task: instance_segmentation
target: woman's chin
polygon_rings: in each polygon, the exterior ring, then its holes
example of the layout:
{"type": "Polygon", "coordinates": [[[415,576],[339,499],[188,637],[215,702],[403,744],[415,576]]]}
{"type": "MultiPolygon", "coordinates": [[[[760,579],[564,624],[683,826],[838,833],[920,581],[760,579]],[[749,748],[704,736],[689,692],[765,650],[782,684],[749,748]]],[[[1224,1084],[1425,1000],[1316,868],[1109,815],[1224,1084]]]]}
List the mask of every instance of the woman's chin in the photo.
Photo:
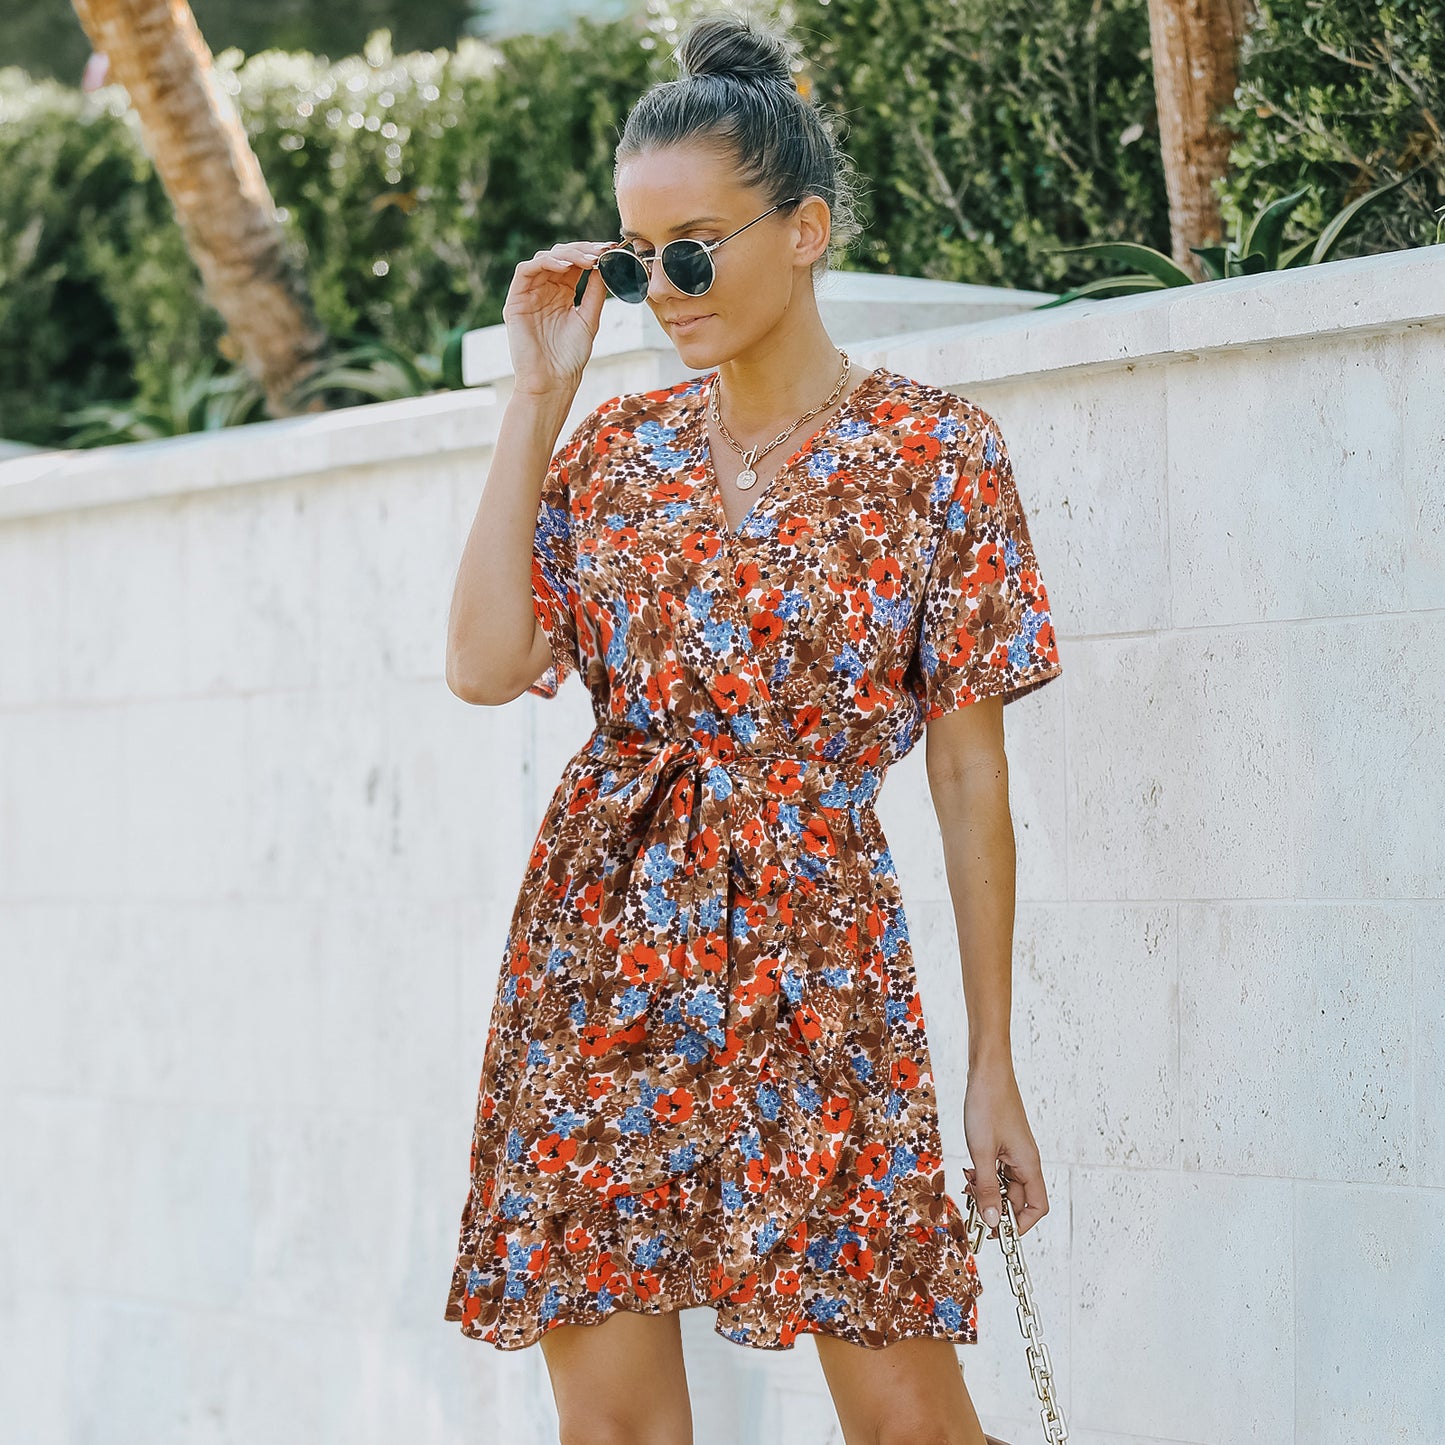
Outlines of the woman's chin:
{"type": "Polygon", "coordinates": [[[727,354],[714,342],[706,345],[679,340],[674,343],[675,353],[688,367],[706,369],[714,365],[717,359],[727,354]]]}

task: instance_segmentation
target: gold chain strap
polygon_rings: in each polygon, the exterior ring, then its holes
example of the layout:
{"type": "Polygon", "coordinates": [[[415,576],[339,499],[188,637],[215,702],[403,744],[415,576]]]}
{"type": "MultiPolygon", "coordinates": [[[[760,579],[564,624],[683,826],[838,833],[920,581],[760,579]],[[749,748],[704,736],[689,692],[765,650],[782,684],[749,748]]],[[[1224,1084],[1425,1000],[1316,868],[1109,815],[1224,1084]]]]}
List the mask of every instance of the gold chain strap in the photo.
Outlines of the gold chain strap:
{"type": "MultiPolygon", "coordinates": [[[[1002,1205],[998,1231],[1011,1286],[1018,1301],[1017,1314],[1019,1325],[1027,1345],[1027,1358],[1036,1394],[1041,1404],[1041,1416],[1045,1438],[1049,1445],[1060,1445],[1068,1439],[1068,1429],[1056,1398],[1050,1356],[1043,1339],[1033,1301],[1031,1281],[1023,1255],[1012,1206],[1008,1196],[1007,1182],[999,1170],[1002,1205]]],[[[985,1228],[974,1192],[968,1192],[967,1226],[969,1247],[976,1255],[981,1247],[985,1228]]]]}

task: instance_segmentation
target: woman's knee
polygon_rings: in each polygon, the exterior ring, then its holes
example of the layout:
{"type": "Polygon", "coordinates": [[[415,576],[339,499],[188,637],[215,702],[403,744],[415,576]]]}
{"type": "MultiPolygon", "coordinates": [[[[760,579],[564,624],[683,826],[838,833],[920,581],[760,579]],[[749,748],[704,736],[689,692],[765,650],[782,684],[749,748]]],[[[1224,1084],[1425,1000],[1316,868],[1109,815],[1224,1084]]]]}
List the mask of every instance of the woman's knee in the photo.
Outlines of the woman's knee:
{"type": "Polygon", "coordinates": [[[892,1416],[879,1423],[876,1435],[876,1445],[973,1445],[980,1437],[970,1434],[968,1422],[946,1420],[936,1416],[921,1417],[915,1416],[892,1416]]]}
{"type": "Polygon", "coordinates": [[[620,1410],[570,1411],[559,1419],[559,1445],[692,1445],[691,1420],[669,1423],[659,1419],[655,1410],[640,1411],[634,1406],[620,1410]]]}
{"type": "Polygon", "coordinates": [[[948,1341],[930,1338],[908,1339],[877,1350],[820,1335],[816,1346],[847,1445],[985,1445],[985,1438],[963,1377],[962,1365],[955,1347],[948,1341]]]}
{"type": "Polygon", "coordinates": [[[692,1445],[692,1422],[677,1314],[647,1315],[618,1311],[601,1321],[570,1324],[550,1330],[541,1337],[558,1416],[560,1445],[692,1445]]]}

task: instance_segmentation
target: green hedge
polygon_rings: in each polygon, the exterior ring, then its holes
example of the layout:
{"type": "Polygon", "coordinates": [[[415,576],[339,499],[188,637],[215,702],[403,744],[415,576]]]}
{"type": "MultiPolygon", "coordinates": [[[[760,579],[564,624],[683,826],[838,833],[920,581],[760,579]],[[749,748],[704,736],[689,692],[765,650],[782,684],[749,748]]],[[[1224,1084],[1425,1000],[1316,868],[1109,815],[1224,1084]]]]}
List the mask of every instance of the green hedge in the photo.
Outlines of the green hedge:
{"type": "Polygon", "coordinates": [[[1411,179],[1363,215],[1353,248],[1363,252],[1399,249],[1434,243],[1445,194],[1445,4],[1427,0],[1260,0],[1258,17],[1242,51],[1237,105],[1225,115],[1241,136],[1231,152],[1232,172],[1222,192],[1231,218],[1308,183],[1317,193],[1294,216],[1301,234],[1317,227],[1343,204],[1379,184],[1410,173],[1411,179]]]}
{"type": "Polygon", "coordinates": [[[848,117],[850,150],[873,187],[873,214],[859,259],[860,267],[972,283],[1056,291],[1098,273],[1096,261],[1053,255],[1055,248],[1099,239],[1124,238],[1168,246],[1168,212],[1159,149],[1145,0],[882,0],[852,5],[802,0],[790,8],[813,63],[820,99],[848,117]]]}
{"type": "MultiPolygon", "coordinates": [[[[611,156],[626,99],[648,83],[649,53],[621,28],[581,22],[565,35],[511,38],[498,48],[465,39],[453,50],[393,56],[385,32],[374,35],[364,55],[332,63],[310,55],[220,53],[216,69],[234,96],[319,314],[332,336],[372,336],[418,353],[449,325],[497,323],[516,262],[562,237],[612,235],[611,156]]],[[[225,328],[208,305],[120,87],[88,95],[11,70],[0,71],[0,166],[7,177],[7,203],[0,211],[0,435],[52,445],[64,438],[63,413],[88,401],[163,398],[174,369],[195,370],[214,355],[225,328]]]]}
{"type": "MultiPolygon", "coordinates": [[[[394,56],[387,32],[373,34],[364,54],[335,62],[307,54],[221,52],[215,62],[242,116],[325,328],[336,339],[375,338],[413,355],[428,350],[448,326],[496,324],[516,262],[561,238],[615,234],[611,157],[629,106],[653,80],[672,78],[671,42],[708,0],[646,0],[646,9],[618,22],[578,21],[565,31],[394,56]]],[[[842,139],[863,179],[862,234],[845,263],[853,268],[1056,291],[1099,275],[1096,258],[1056,255],[1059,247],[1116,238],[1169,247],[1143,0],[785,0],[775,14],[797,36],[817,97],[843,120],[842,139]]],[[[227,348],[118,86],[90,95],[10,69],[0,73],[0,436],[52,445],[65,441],[65,413],[94,401],[162,403],[177,376],[201,372],[227,348]]],[[[1424,162],[1428,169],[1371,217],[1373,246],[1430,241],[1442,183],[1438,148],[1442,7],[1385,0],[1264,0],[1258,30],[1245,50],[1236,168],[1225,201],[1238,209],[1311,178],[1323,187],[1322,206],[1298,213],[1304,226],[1393,169],[1424,162]]]]}
{"type": "MultiPolygon", "coordinates": [[[[190,0],[190,7],[213,52],[235,46],[248,53],[270,48],[341,56],[357,53],[373,30],[391,25],[395,44],[402,50],[452,47],[461,35],[485,35],[494,27],[491,0],[408,0],[404,6],[393,0],[190,0]]],[[[0,34],[5,64],[19,66],[33,76],[77,83],[92,48],[70,0],[0,0],[0,34]]]]}
{"type": "Polygon", "coordinates": [[[185,359],[178,333],[197,318],[186,279],[192,269],[169,205],[127,123],[117,112],[118,91],[91,98],[53,82],[35,82],[14,68],[0,71],[0,167],[6,202],[0,206],[0,436],[45,444],[59,440],[62,413],[96,399],[130,395],[137,367],[185,359]],[[141,296],[155,297],[156,316],[141,296]]]}

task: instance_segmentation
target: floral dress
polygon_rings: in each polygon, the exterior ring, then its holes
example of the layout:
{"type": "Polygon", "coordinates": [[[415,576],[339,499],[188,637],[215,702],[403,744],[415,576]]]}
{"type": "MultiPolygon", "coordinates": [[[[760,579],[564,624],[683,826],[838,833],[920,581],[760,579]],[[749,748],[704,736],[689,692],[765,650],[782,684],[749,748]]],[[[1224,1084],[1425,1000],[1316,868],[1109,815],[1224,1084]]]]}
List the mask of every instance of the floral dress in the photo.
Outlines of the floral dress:
{"type": "Polygon", "coordinates": [[[874,804],[888,768],[918,742],[926,722],[983,697],[1020,698],[1061,673],[1054,627],[1004,443],[992,418],[957,394],[880,367],[766,484],[734,533],[725,518],[704,424],[715,371],[661,389],[610,398],[585,417],[550,464],[537,518],[532,571],[535,613],[551,644],[552,664],[528,691],[549,699],[573,670],[589,689],[596,726],[566,765],[542,820],[511,921],[485,1047],[459,1244],[444,1317],[498,1349],[519,1349],[560,1325],[709,1305],[723,1337],[750,1347],[791,1349],[799,1333],[827,1334],[873,1348],[916,1335],[975,1343],[980,1282],[957,1200],[946,1190],[934,1079],[898,878],[874,804]]]}

